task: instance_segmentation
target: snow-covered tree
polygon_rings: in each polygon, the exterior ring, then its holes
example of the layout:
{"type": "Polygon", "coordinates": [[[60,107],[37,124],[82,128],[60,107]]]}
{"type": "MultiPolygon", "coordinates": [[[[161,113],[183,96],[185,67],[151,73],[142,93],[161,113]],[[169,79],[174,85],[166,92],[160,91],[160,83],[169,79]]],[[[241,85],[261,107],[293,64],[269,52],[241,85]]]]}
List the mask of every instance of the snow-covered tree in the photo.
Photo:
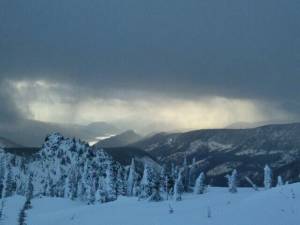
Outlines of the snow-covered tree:
{"type": "Polygon", "coordinates": [[[52,178],[49,173],[48,173],[46,181],[46,186],[45,195],[50,197],[54,197],[54,193],[53,182],[52,178]]]}
{"type": "Polygon", "coordinates": [[[233,170],[232,174],[231,175],[227,175],[226,177],[228,181],[228,184],[229,192],[234,193],[238,192],[237,191],[237,170],[233,170]]]}
{"type": "Polygon", "coordinates": [[[183,163],[181,175],[182,177],[182,182],[184,187],[184,191],[187,192],[189,191],[189,169],[187,159],[187,155],[185,154],[183,163]]]}
{"type": "Polygon", "coordinates": [[[167,166],[163,165],[160,172],[159,176],[160,190],[161,194],[163,194],[168,200],[168,181],[169,177],[167,173],[166,167],[167,166]]]}
{"type": "MultiPolygon", "coordinates": [[[[119,166],[117,169],[116,186],[116,195],[119,196],[121,195],[124,196],[127,194],[127,186],[126,171],[123,167],[119,166]]],[[[134,187],[134,184],[133,185],[134,187]]]]}
{"type": "Polygon", "coordinates": [[[177,178],[175,183],[174,186],[174,199],[177,201],[181,201],[182,199],[182,194],[184,190],[184,187],[182,181],[182,176],[181,174],[183,173],[179,172],[178,178],[177,178]]]}
{"type": "Polygon", "coordinates": [[[163,199],[163,198],[160,193],[160,183],[158,179],[155,183],[154,187],[152,189],[152,193],[148,200],[151,201],[156,201],[156,202],[164,200],[163,199]]]}
{"type": "Polygon", "coordinates": [[[283,180],[281,176],[278,176],[277,179],[277,187],[283,186],[284,184],[283,180]]]}
{"type": "Polygon", "coordinates": [[[28,178],[28,182],[26,192],[26,198],[28,202],[28,200],[30,201],[33,197],[34,192],[33,179],[33,175],[31,172],[28,178]]]}
{"type": "Polygon", "coordinates": [[[134,183],[133,190],[133,196],[137,197],[138,196],[140,195],[140,188],[137,181],[134,183]]]}
{"type": "Polygon", "coordinates": [[[11,167],[8,163],[7,167],[5,179],[5,190],[4,190],[5,192],[4,197],[8,197],[13,195],[14,191],[13,177],[11,167]]]}
{"type": "Polygon", "coordinates": [[[205,176],[203,172],[202,171],[196,180],[196,182],[194,188],[194,194],[203,194],[205,190],[205,186],[204,179],[205,181],[205,176]]]}
{"type": "Polygon", "coordinates": [[[270,189],[272,186],[272,171],[268,165],[265,165],[264,170],[264,185],[265,189],[270,189]]]}
{"type": "Polygon", "coordinates": [[[136,179],[135,164],[134,159],[132,159],[129,171],[129,173],[127,181],[127,195],[129,196],[133,196],[133,191],[134,185],[136,181],[136,179]]]}
{"type": "Polygon", "coordinates": [[[5,173],[6,175],[5,166],[5,158],[3,155],[0,159],[0,200],[4,195],[5,179],[5,173]]]}
{"type": "Polygon", "coordinates": [[[192,163],[189,173],[189,182],[190,186],[194,185],[195,183],[196,178],[197,180],[197,166],[195,157],[194,156],[192,163]]]}
{"type": "Polygon", "coordinates": [[[115,178],[112,164],[110,163],[109,163],[106,170],[105,185],[105,190],[107,194],[107,201],[112,201],[116,200],[117,196],[116,189],[116,183],[114,178],[115,178]]]}
{"type": "Polygon", "coordinates": [[[139,197],[143,199],[144,198],[149,198],[152,194],[152,189],[154,185],[153,182],[154,182],[153,175],[153,170],[150,165],[146,164],[144,167],[144,171],[142,179],[140,183],[140,193],[139,197]]]}

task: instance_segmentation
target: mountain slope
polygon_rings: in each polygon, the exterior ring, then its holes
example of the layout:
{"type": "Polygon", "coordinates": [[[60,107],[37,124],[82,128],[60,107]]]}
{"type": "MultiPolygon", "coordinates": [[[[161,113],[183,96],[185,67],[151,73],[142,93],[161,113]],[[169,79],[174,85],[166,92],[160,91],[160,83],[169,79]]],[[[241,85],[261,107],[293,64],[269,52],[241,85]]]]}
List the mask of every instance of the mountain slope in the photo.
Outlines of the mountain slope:
{"type": "Polygon", "coordinates": [[[7,138],[0,137],[0,148],[10,148],[17,147],[21,147],[21,145],[17,144],[12,141],[7,139],[7,138]]]}
{"type": "Polygon", "coordinates": [[[86,141],[91,141],[96,140],[97,137],[119,133],[122,131],[114,126],[110,124],[104,122],[100,122],[94,123],[88,125],[66,124],[61,124],[44,122],[40,121],[30,120],[21,120],[16,124],[12,124],[5,126],[0,126],[0,136],[5,137],[11,139],[24,146],[35,147],[39,147],[43,144],[45,136],[51,133],[58,132],[66,136],[79,138],[86,141]]]}
{"type": "Polygon", "coordinates": [[[98,146],[96,147],[104,148],[108,148],[124,146],[128,145],[132,143],[136,142],[142,138],[141,136],[136,133],[132,130],[129,130],[122,133],[100,141],[94,145],[98,146]]]}
{"type": "Polygon", "coordinates": [[[140,148],[148,152],[159,159],[161,162],[169,164],[173,162],[178,165],[182,164],[185,154],[190,164],[194,156],[198,165],[198,169],[206,172],[212,184],[221,185],[227,184],[224,176],[235,168],[239,169],[242,178],[246,175],[251,175],[253,179],[261,185],[262,179],[262,169],[267,162],[274,170],[274,176],[281,173],[286,180],[295,181],[299,180],[300,164],[300,123],[292,124],[270,125],[252,129],[222,129],[200,130],[183,133],[160,133],[131,145],[140,148]]]}

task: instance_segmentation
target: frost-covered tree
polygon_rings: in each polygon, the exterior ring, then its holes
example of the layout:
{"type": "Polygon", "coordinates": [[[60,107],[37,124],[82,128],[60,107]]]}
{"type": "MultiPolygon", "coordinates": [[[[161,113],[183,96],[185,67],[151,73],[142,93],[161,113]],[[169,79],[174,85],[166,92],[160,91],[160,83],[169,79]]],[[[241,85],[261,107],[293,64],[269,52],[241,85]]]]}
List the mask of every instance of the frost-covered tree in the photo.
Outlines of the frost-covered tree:
{"type": "Polygon", "coordinates": [[[13,177],[11,167],[8,163],[7,167],[5,179],[5,190],[4,190],[5,192],[4,197],[8,197],[13,195],[14,191],[13,177]]]}
{"type": "Polygon", "coordinates": [[[187,159],[187,155],[185,154],[183,163],[181,175],[182,177],[182,182],[184,187],[184,191],[187,192],[189,191],[189,169],[187,159]]]}
{"type": "Polygon", "coordinates": [[[97,190],[95,196],[96,203],[97,202],[103,203],[107,201],[107,196],[105,188],[105,178],[106,177],[100,176],[98,180],[98,185],[97,190]]]}
{"type": "Polygon", "coordinates": [[[184,187],[182,181],[182,176],[181,174],[183,173],[179,172],[178,178],[177,178],[175,183],[174,186],[174,199],[177,201],[181,201],[182,199],[182,194],[184,191],[184,187]]]}
{"type": "Polygon", "coordinates": [[[0,159],[0,197],[1,199],[4,195],[5,179],[5,173],[6,175],[5,166],[5,157],[2,156],[0,159]]]}
{"type": "Polygon", "coordinates": [[[123,167],[119,166],[117,169],[116,186],[116,195],[119,196],[121,195],[124,196],[127,194],[127,186],[126,171],[123,167]]]}
{"type": "Polygon", "coordinates": [[[117,196],[116,189],[116,185],[114,173],[114,169],[112,164],[110,162],[107,167],[106,171],[105,184],[105,188],[107,195],[107,201],[112,201],[116,200],[117,196]]]}
{"type": "Polygon", "coordinates": [[[228,183],[229,192],[234,193],[238,192],[237,191],[237,170],[233,170],[232,174],[230,175],[228,175],[226,176],[228,183]]]}
{"type": "Polygon", "coordinates": [[[53,197],[54,197],[54,193],[53,180],[49,173],[48,172],[46,183],[46,188],[45,192],[46,196],[53,197]]]}
{"type": "Polygon", "coordinates": [[[135,164],[134,159],[132,159],[129,171],[129,173],[127,181],[127,195],[129,196],[133,196],[133,191],[134,185],[136,181],[136,177],[135,164]]]}
{"type": "Polygon", "coordinates": [[[34,191],[33,180],[33,175],[34,174],[30,173],[28,178],[28,182],[26,192],[26,200],[29,201],[33,198],[34,191]]]}
{"type": "Polygon", "coordinates": [[[78,189],[79,183],[78,185],[79,179],[78,168],[75,167],[75,165],[71,167],[68,174],[66,178],[64,190],[64,197],[69,199],[74,200],[78,197],[78,189]]]}
{"type": "Polygon", "coordinates": [[[281,176],[278,176],[277,179],[277,187],[283,186],[284,184],[283,180],[281,176]]]}
{"type": "Polygon", "coordinates": [[[152,193],[148,200],[151,201],[156,201],[156,202],[164,200],[163,199],[163,198],[160,193],[160,183],[158,179],[155,183],[154,187],[152,189],[152,193]]]}
{"type": "Polygon", "coordinates": [[[204,180],[205,182],[205,176],[203,172],[202,171],[196,180],[195,186],[194,189],[194,194],[203,194],[205,190],[205,185],[204,180]]]}
{"type": "Polygon", "coordinates": [[[272,186],[272,171],[268,165],[265,165],[264,170],[264,185],[265,189],[270,189],[272,186]]]}
{"type": "Polygon", "coordinates": [[[195,157],[194,156],[192,163],[189,173],[189,182],[190,186],[193,186],[195,183],[196,178],[197,180],[197,166],[195,157]]]}
{"type": "Polygon", "coordinates": [[[154,176],[152,167],[150,165],[146,164],[144,167],[144,171],[143,176],[140,183],[140,193],[139,198],[149,198],[152,194],[152,189],[154,185],[154,176]]]}
{"type": "Polygon", "coordinates": [[[164,164],[161,168],[160,174],[159,175],[159,179],[160,193],[164,195],[168,200],[168,181],[169,177],[167,173],[166,167],[164,164]]]}
{"type": "Polygon", "coordinates": [[[134,184],[133,189],[133,196],[134,196],[136,197],[140,195],[140,185],[139,187],[137,180],[134,184]]]}
{"type": "Polygon", "coordinates": [[[87,194],[86,198],[87,196],[87,203],[90,204],[94,204],[95,202],[95,198],[96,200],[95,196],[96,192],[95,184],[92,180],[91,182],[87,187],[86,196],[87,194]]]}

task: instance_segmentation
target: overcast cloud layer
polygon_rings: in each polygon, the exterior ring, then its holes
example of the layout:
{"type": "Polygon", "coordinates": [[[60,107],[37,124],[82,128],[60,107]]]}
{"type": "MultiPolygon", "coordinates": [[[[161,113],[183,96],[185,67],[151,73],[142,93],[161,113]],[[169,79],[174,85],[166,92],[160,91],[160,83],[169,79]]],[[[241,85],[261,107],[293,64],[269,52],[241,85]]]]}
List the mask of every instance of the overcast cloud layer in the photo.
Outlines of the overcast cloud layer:
{"type": "Polygon", "coordinates": [[[300,96],[299,92],[300,74],[300,2],[296,0],[285,1],[273,0],[233,0],[229,1],[197,0],[184,1],[180,0],[149,1],[141,0],[50,0],[28,1],[18,0],[1,0],[0,5],[0,98],[1,103],[0,120],[5,121],[22,117],[59,122],[63,121],[83,123],[99,120],[130,120],[137,117],[143,121],[169,123],[173,121],[180,123],[179,128],[196,128],[191,123],[197,126],[211,127],[205,123],[190,122],[202,120],[211,121],[211,126],[221,126],[240,120],[252,122],[263,120],[294,120],[300,118],[300,96]],[[212,115],[207,119],[206,114],[212,115]],[[222,115],[226,116],[220,121],[222,115]]]}

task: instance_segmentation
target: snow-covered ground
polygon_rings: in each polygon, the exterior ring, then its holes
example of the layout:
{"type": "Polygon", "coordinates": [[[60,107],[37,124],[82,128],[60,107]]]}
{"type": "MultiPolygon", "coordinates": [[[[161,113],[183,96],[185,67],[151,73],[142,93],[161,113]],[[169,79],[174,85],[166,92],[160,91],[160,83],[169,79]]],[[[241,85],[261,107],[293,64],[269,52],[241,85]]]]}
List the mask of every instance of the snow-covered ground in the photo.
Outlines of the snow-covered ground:
{"type": "MultiPolygon", "coordinates": [[[[239,188],[238,193],[234,194],[229,193],[226,188],[209,188],[209,191],[203,195],[185,194],[181,202],[172,201],[155,202],[139,201],[135,198],[123,197],[114,202],[104,204],[86,205],[82,203],[71,201],[67,199],[51,198],[37,198],[32,201],[33,208],[27,211],[27,225],[135,225],[197,225],[201,224],[210,225],[300,225],[300,183],[294,184],[268,190],[255,191],[248,188],[239,188]],[[169,203],[174,210],[174,213],[169,214],[169,203]],[[211,217],[207,217],[210,210],[211,217]]],[[[17,218],[15,218],[24,201],[23,197],[16,196],[7,199],[4,212],[5,216],[4,224],[8,225],[12,225],[16,224],[17,218]]]]}

